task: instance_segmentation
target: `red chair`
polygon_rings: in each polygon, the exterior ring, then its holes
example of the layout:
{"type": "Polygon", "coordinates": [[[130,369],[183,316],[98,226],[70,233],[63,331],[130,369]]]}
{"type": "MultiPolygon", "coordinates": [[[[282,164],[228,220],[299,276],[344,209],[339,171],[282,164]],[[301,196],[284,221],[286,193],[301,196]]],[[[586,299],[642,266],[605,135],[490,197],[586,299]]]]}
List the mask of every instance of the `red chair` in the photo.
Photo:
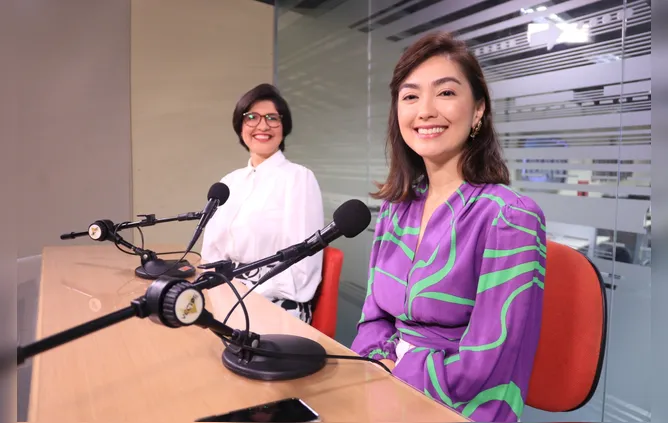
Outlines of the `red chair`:
{"type": "Polygon", "coordinates": [[[323,250],[323,261],[322,280],[315,297],[312,326],[331,338],[335,337],[337,318],[338,296],[340,277],[343,261],[343,252],[336,248],[328,246],[323,250]]]}
{"type": "Polygon", "coordinates": [[[605,285],[599,271],[587,256],[568,246],[547,240],[547,258],[545,278],[542,323],[539,343],[528,390],[526,404],[537,409],[552,412],[562,412],[573,411],[585,405],[596,391],[602,368],[606,343],[607,323],[607,306],[605,285]]]}

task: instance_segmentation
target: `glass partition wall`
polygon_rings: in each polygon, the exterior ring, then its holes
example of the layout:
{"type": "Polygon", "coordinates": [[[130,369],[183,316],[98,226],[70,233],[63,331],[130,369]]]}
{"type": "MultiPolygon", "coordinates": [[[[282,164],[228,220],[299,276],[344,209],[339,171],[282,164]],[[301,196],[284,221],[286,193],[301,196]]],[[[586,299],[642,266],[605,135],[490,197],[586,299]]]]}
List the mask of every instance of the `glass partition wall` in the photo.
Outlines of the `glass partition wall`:
{"type": "MultiPolygon", "coordinates": [[[[387,172],[384,143],[390,97],[388,86],[394,65],[404,48],[427,32],[438,29],[450,31],[466,41],[481,62],[492,93],[496,126],[512,176],[512,186],[534,198],[545,211],[549,238],[585,252],[599,268],[606,282],[609,307],[608,343],[604,370],[596,395],[585,407],[572,413],[552,414],[526,408],[523,421],[649,421],[651,238],[651,119],[650,59],[651,47],[651,2],[643,0],[465,0],[277,0],[276,5],[276,82],[293,110],[294,130],[287,143],[286,156],[314,171],[323,192],[326,219],[345,200],[358,197],[374,210],[379,204],[368,196],[375,180],[382,180],[387,172]]],[[[340,239],[334,244],[345,253],[340,289],[337,339],[348,346],[352,342],[366,289],[368,260],[372,239],[373,224],[364,234],[353,239],[340,239]]]]}

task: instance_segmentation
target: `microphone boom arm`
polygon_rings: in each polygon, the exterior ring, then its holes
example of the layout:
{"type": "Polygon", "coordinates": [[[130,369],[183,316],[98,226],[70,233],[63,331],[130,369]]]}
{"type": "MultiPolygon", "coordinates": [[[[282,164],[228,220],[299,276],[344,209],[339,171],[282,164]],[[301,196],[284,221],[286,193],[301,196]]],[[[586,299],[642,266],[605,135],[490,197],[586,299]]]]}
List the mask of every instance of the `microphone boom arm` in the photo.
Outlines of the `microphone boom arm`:
{"type": "MultiPolygon", "coordinates": [[[[224,260],[213,263],[209,263],[198,266],[198,268],[205,269],[215,268],[215,272],[224,275],[229,281],[243,274],[260,268],[273,263],[283,260],[283,256],[280,252],[273,255],[259,260],[249,264],[244,265],[234,269],[232,261],[224,260]]],[[[196,283],[195,286],[199,289],[212,289],[226,282],[224,278],[209,278],[196,283]]]]}
{"type": "MultiPolygon", "coordinates": [[[[123,223],[115,226],[111,221],[97,221],[93,224],[99,224],[101,222],[107,223],[106,227],[113,226],[108,228],[111,233],[126,229],[153,226],[160,223],[165,223],[177,221],[182,221],[197,220],[201,218],[203,212],[191,212],[182,214],[175,217],[163,218],[156,218],[154,214],[141,214],[137,216],[143,218],[139,221],[123,223]]],[[[90,236],[90,231],[84,232],[72,232],[60,235],[61,240],[73,239],[84,236],[90,236]]]]}
{"type": "Polygon", "coordinates": [[[203,293],[195,285],[183,280],[171,278],[159,278],[148,287],[145,295],[131,301],[132,305],[26,345],[17,347],[17,364],[21,365],[28,359],[34,356],[134,317],[143,319],[147,317],[155,323],[172,328],[193,325],[210,330],[220,337],[224,337],[235,343],[249,336],[243,332],[233,329],[218,321],[205,307],[203,293]],[[185,301],[186,307],[180,307],[185,301]],[[185,294],[184,301],[180,300],[185,294]]]}
{"type": "Polygon", "coordinates": [[[156,218],[154,214],[141,214],[137,216],[144,218],[139,221],[122,224],[118,225],[117,231],[120,230],[138,227],[154,226],[155,224],[172,222],[177,221],[182,221],[197,220],[201,218],[202,212],[188,212],[190,213],[181,214],[175,217],[163,218],[156,218]]]}
{"type": "Polygon", "coordinates": [[[133,300],[130,306],[58,333],[34,342],[25,346],[17,348],[17,360],[19,365],[23,364],[26,359],[95,332],[133,317],[138,317],[142,318],[146,317],[145,312],[145,303],[141,297],[140,299],[133,300]]]}
{"type": "MultiPolygon", "coordinates": [[[[282,250],[271,256],[256,261],[252,263],[243,265],[234,270],[232,261],[226,260],[222,260],[217,262],[200,265],[197,268],[204,269],[209,269],[214,268],[216,272],[224,275],[231,280],[243,274],[277,262],[282,262],[279,266],[284,265],[278,272],[270,273],[268,279],[281,272],[297,262],[302,260],[307,257],[313,255],[316,251],[310,251],[310,247],[305,241],[282,250]]],[[[223,283],[223,280],[216,278],[216,280],[210,279],[197,283],[197,286],[203,289],[211,289],[223,283]]],[[[316,237],[319,245],[323,248],[328,244],[322,237],[319,230],[313,235],[316,237]]]]}
{"type": "Polygon", "coordinates": [[[138,221],[115,224],[109,220],[97,220],[90,225],[88,231],[60,235],[61,239],[71,239],[87,235],[92,239],[99,242],[112,241],[117,247],[121,245],[140,257],[141,263],[135,270],[135,275],[145,279],[154,279],[164,274],[175,277],[190,277],[196,273],[195,269],[184,257],[190,249],[186,250],[185,254],[178,260],[164,260],[159,258],[157,252],[144,248],[142,239],[142,247],[138,247],[125,240],[119,233],[123,229],[139,228],[153,226],[159,223],[178,221],[196,220],[202,218],[203,212],[189,212],[173,217],[157,219],[154,214],[139,215],[143,219],[138,221]]]}

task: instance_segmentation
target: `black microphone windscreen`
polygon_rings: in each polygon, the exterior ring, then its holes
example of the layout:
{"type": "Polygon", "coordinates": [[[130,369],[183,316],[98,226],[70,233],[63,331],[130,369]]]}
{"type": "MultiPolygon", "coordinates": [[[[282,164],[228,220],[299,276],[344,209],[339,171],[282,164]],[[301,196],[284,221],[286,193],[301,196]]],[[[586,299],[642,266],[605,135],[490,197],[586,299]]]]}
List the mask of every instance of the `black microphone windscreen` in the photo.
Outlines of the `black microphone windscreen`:
{"type": "Polygon", "coordinates": [[[337,208],[333,215],[333,220],[335,223],[338,230],[347,238],[352,238],[358,235],[368,227],[371,221],[371,214],[369,208],[361,201],[357,199],[352,199],[347,201],[337,208]]]}
{"type": "Polygon", "coordinates": [[[230,193],[228,186],[221,182],[217,182],[210,187],[207,198],[209,200],[214,199],[218,199],[221,205],[225,203],[229,197],[230,193]]]}

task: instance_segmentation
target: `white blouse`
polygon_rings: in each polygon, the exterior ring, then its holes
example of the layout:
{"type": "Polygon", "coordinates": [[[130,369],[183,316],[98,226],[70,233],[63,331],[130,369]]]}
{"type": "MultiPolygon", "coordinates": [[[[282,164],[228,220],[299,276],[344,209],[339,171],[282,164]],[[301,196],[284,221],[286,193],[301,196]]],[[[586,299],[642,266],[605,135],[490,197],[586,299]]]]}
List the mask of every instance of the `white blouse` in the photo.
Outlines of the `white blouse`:
{"type": "MultiPolygon", "coordinates": [[[[203,239],[202,261],[206,263],[225,260],[247,264],[272,255],[285,248],[303,241],[324,227],[323,204],[320,188],[312,171],[286,159],[282,152],[278,151],[255,168],[249,161],[246,167],[233,171],[220,180],[230,188],[230,196],[226,203],[220,206],[205,228],[203,239]]],[[[322,264],[322,252],[306,258],[260,285],[254,291],[272,299],[287,299],[299,302],[306,302],[312,299],[321,280],[322,264]]],[[[221,285],[213,290],[230,288],[221,285]]]]}

